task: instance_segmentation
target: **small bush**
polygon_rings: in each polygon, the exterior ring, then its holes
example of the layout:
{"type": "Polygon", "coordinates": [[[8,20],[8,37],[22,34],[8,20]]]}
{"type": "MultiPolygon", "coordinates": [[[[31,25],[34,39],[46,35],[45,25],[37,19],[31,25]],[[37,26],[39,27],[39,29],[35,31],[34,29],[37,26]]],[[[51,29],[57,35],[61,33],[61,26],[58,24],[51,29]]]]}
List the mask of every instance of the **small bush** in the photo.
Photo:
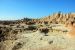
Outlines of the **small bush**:
{"type": "Polygon", "coordinates": [[[3,42],[5,38],[4,37],[5,35],[1,29],[0,31],[0,43],[2,40],[3,42]]]}
{"type": "Polygon", "coordinates": [[[44,21],[44,24],[48,24],[48,21],[44,21]]]}
{"type": "Polygon", "coordinates": [[[29,27],[25,29],[27,30],[36,30],[38,28],[35,26],[27,26],[29,27]]]}
{"type": "Polygon", "coordinates": [[[0,42],[6,40],[6,38],[9,34],[9,30],[7,29],[1,29],[0,32],[0,42]]]}
{"type": "Polygon", "coordinates": [[[44,33],[46,37],[48,35],[46,34],[50,31],[49,30],[48,28],[42,28],[44,29],[40,29],[41,33],[44,33]]]}
{"type": "Polygon", "coordinates": [[[23,44],[21,43],[19,43],[13,47],[12,50],[17,50],[21,48],[22,48],[23,44]]]}
{"type": "Polygon", "coordinates": [[[10,34],[9,32],[11,31],[11,28],[4,27],[0,29],[0,42],[3,41],[7,40],[10,34]]]}
{"type": "Polygon", "coordinates": [[[34,25],[35,23],[36,22],[32,22],[30,21],[25,24],[30,25],[34,25]]]}
{"type": "Polygon", "coordinates": [[[17,30],[13,30],[12,33],[16,35],[17,33],[18,35],[18,31],[17,30]]]}
{"type": "Polygon", "coordinates": [[[54,41],[49,41],[49,44],[52,44],[53,42],[54,41]]]}

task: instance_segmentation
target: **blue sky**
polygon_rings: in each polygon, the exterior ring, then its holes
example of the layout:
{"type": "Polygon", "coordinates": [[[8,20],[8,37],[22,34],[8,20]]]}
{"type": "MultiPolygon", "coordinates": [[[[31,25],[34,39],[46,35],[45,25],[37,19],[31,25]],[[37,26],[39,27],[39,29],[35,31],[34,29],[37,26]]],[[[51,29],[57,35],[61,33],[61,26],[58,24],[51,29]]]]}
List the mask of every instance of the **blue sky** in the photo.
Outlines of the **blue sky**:
{"type": "Polygon", "coordinates": [[[0,20],[12,20],[21,19],[25,17],[32,18],[38,18],[50,15],[50,14],[60,11],[64,13],[75,12],[75,0],[0,0],[0,20]]]}

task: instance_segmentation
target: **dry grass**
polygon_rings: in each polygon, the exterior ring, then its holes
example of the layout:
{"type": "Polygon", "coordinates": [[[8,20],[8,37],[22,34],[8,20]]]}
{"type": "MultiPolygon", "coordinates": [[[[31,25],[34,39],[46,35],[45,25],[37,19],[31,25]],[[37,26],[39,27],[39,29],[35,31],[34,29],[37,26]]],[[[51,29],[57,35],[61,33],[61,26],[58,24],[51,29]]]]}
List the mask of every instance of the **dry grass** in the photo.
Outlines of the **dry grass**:
{"type": "Polygon", "coordinates": [[[60,47],[54,46],[47,46],[38,48],[32,49],[29,50],[64,50],[60,47]]]}

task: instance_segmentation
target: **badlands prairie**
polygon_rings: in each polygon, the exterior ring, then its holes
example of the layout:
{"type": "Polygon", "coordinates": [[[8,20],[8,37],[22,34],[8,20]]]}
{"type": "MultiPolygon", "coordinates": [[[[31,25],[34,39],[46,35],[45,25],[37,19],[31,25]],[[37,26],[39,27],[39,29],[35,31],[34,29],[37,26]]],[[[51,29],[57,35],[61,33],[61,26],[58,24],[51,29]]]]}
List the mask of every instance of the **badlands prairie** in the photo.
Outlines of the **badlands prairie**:
{"type": "Polygon", "coordinates": [[[33,19],[25,18],[20,20],[10,21],[0,21],[0,50],[75,50],[75,14],[73,13],[69,13],[65,14],[61,13],[55,13],[57,14],[53,14],[53,15],[38,19],[33,19]]]}

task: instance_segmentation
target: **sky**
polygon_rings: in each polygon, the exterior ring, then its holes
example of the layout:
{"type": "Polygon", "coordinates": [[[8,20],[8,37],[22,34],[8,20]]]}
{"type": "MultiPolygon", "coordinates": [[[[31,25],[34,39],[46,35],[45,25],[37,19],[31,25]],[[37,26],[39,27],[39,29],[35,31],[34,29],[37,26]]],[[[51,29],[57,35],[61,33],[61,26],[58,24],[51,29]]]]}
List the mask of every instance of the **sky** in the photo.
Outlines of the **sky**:
{"type": "Polygon", "coordinates": [[[0,0],[0,20],[12,20],[23,19],[24,17],[31,18],[39,18],[47,16],[60,11],[64,13],[75,12],[75,0],[0,0]]]}

